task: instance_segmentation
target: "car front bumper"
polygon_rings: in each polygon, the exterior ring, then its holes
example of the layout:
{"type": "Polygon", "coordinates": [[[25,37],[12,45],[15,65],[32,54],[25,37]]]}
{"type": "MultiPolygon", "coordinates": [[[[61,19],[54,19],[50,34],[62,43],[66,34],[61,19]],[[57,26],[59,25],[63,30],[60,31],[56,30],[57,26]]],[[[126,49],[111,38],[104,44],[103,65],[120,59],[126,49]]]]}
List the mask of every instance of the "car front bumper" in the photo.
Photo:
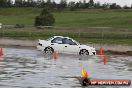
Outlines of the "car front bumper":
{"type": "Polygon", "coordinates": [[[96,52],[92,52],[94,56],[95,54],[96,56],[96,52]]]}
{"type": "Polygon", "coordinates": [[[88,53],[90,54],[88,55],[96,55],[96,51],[92,51],[88,53]]]}

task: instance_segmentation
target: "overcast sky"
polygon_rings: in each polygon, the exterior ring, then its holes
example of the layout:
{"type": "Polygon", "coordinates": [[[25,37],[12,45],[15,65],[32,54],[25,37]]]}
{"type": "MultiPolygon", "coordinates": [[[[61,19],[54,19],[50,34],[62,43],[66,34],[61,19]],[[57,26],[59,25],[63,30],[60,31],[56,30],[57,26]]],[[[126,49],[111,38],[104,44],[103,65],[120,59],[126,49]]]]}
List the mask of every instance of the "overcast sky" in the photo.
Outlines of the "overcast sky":
{"type": "MultiPolygon", "coordinates": [[[[106,2],[107,3],[116,3],[122,6],[126,5],[131,6],[132,2],[132,0],[93,0],[96,2],[98,2],[99,1],[101,4],[106,2]]],[[[81,1],[79,0],[66,0],[69,1],[81,1]]],[[[59,2],[61,0],[55,0],[55,1],[59,2]]],[[[88,2],[90,0],[85,0],[88,2]]],[[[84,0],[80,0],[82,1],[84,0]]]]}
{"type": "MultiPolygon", "coordinates": [[[[127,6],[131,6],[132,2],[132,0],[93,0],[96,2],[100,2],[101,4],[106,3],[116,3],[122,6],[127,5],[127,6]]],[[[84,1],[82,0],[67,0],[68,2],[71,1],[84,1]]],[[[55,0],[53,1],[60,2],[60,0],[59,0],[55,0]]],[[[88,2],[90,0],[85,0],[88,2]]],[[[44,0],[46,1],[48,0],[44,0]]]]}

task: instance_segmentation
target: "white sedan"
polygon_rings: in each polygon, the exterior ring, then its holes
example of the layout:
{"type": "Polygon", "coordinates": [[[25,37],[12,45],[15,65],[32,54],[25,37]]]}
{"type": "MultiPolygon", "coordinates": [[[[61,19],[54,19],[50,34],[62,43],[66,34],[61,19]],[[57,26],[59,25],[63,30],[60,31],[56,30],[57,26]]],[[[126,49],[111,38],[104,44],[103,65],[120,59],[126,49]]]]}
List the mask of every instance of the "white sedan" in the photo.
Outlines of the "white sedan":
{"type": "Polygon", "coordinates": [[[95,48],[85,45],[82,45],[77,42],[71,38],[67,37],[59,36],[56,36],[52,37],[46,40],[39,40],[38,42],[37,49],[43,51],[48,54],[51,54],[55,52],[55,51],[59,53],[67,53],[72,54],[87,55],[96,55],[96,53],[95,48]]]}

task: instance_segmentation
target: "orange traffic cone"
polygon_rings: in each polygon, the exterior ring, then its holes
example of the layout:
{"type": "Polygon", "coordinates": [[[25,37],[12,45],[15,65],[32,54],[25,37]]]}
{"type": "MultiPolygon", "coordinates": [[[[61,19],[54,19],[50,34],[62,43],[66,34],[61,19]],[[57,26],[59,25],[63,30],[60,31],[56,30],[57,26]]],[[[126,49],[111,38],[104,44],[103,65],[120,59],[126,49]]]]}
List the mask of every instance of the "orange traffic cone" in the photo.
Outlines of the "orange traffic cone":
{"type": "Polygon", "coordinates": [[[101,57],[103,55],[103,51],[101,46],[99,54],[101,57]]]}
{"type": "Polygon", "coordinates": [[[4,61],[3,60],[2,56],[0,56],[0,62],[4,61]]]}
{"type": "Polygon", "coordinates": [[[58,60],[58,52],[55,51],[53,56],[54,56],[55,61],[57,58],[58,60]]]}
{"type": "Polygon", "coordinates": [[[105,66],[107,62],[107,58],[105,54],[104,56],[104,64],[105,66]]]}
{"type": "Polygon", "coordinates": [[[0,56],[4,55],[3,54],[3,48],[0,48],[0,56]]]}
{"type": "Polygon", "coordinates": [[[2,50],[1,54],[2,52],[2,55],[4,55],[3,52],[3,48],[2,48],[1,52],[2,50]]]}
{"type": "Polygon", "coordinates": [[[88,75],[88,72],[85,72],[85,76],[87,79],[88,75]]]}

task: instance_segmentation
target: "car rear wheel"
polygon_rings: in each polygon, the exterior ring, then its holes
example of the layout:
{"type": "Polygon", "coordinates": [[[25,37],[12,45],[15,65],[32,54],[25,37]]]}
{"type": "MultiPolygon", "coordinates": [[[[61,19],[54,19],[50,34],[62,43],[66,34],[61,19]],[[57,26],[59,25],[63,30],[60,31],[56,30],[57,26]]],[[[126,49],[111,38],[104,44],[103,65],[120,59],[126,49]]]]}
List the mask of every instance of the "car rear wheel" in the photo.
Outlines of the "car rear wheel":
{"type": "Polygon", "coordinates": [[[46,47],[44,50],[45,53],[48,54],[53,54],[54,51],[53,48],[49,47],[46,47]]]}
{"type": "Polygon", "coordinates": [[[80,51],[79,54],[84,56],[89,55],[89,54],[88,50],[84,49],[80,51]]]}

